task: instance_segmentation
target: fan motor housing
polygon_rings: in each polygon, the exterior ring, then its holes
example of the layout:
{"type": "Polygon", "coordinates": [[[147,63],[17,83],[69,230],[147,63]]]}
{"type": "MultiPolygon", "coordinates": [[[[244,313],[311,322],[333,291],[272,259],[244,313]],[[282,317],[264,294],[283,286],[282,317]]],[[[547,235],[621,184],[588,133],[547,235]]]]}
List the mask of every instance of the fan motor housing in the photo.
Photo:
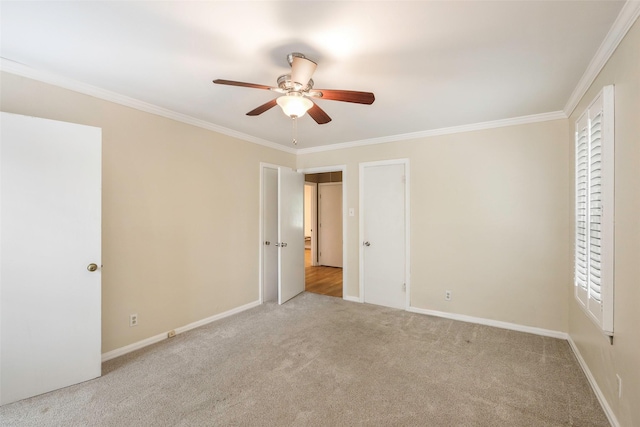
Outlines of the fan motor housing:
{"type": "Polygon", "coordinates": [[[280,76],[277,80],[278,87],[283,90],[287,92],[293,92],[291,91],[300,92],[307,92],[313,88],[314,83],[312,79],[309,80],[308,84],[304,87],[298,83],[294,82],[291,78],[291,74],[286,74],[280,76]]]}

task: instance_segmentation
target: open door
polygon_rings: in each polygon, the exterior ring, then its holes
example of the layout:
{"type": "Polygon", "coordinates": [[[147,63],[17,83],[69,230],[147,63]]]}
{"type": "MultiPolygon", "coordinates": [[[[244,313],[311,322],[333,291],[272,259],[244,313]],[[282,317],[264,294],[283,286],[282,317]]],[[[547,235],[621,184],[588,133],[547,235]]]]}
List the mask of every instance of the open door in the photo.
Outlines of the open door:
{"type": "Polygon", "coordinates": [[[282,304],[305,290],[304,254],[304,175],[296,172],[289,168],[279,167],[278,172],[278,214],[279,222],[278,257],[279,261],[278,280],[278,303],[282,304]]]}
{"type": "Polygon", "coordinates": [[[101,129],[93,127],[17,115],[1,113],[0,164],[0,238],[2,250],[0,257],[0,404],[5,404],[98,377],[101,371],[101,129]]]}

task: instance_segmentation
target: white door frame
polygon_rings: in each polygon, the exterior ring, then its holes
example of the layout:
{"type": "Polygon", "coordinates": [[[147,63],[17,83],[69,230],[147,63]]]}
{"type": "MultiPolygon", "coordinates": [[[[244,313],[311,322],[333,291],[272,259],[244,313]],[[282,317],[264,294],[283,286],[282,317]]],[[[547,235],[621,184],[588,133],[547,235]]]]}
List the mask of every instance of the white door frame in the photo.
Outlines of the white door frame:
{"type": "Polygon", "coordinates": [[[342,171],[342,184],[343,188],[342,195],[342,218],[343,228],[342,232],[343,248],[343,299],[351,301],[359,301],[357,297],[346,295],[348,277],[347,246],[348,213],[347,202],[347,179],[346,175],[347,169],[347,165],[335,165],[331,166],[317,167],[310,168],[298,169],[298,171],[307,174],[311,174],[342,171]]]}
{"type": "Polygon", "coordinates": [[[359,295],[358,302],[364,302],[364,253],[363,249],[364,235],[364,214],[363,210],[364,198],[364,168],[369,167],[395,165],[400,164],[404,165],[405,171],[405,268],[405,281],[406,285],[405,302],[405,310],[409,310],[410,305],[410,222],[410,163],[407,157],[402,159],[398,159],[368,162],[359,163],[359,295]]]}

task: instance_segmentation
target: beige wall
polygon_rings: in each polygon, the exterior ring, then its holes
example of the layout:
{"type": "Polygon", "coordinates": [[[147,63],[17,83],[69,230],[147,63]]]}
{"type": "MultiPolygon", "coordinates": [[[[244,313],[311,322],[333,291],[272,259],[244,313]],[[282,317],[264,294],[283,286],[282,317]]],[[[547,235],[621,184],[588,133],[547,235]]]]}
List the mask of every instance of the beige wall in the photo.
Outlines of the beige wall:
{"type": "Polygon", "coordinates": [[[95,126],[103,129],[103,333],[102,351],[107,352],[257,300],[259,296],[258,283],[259,165],[261,161],[294,167],[295,156],[158,116],[3,72],[0,110],[15,113],[95,126]],[[127,325],[130,313],[138,313],[139,326],[131,328],[127,325]]]}
{"type": "MultiPolygon", "coordinates": [[[[411,226],[411,305],[415,307],[484,318],[559,331],[567,331],[566,301],[568,294],[566,284],[571,278],[570,182],[569,161],[570,139],[566,120],[554,121],[360,147],[298,156],[297,168],[307,168],[347,164],[347,207],[358,209],[359,162],[399,158],[410,158],[411,226]],[[445,289],[454,293],[451,303],[444,300],[445,289]]],[[[360,246],[357,214],[348,218],[346,295],[357,297],[359,289],[358,253],[360,246]]]]}
{"type": "MultiPolygon", "coordinates": [[[[633,26],[581,101],[569,120],[570,131],[574,133],[576,120],[605,85],[615,84],[615,255],[614,338],[613,345],[585,315],[572,296],[569,300],[569,332],[608,402],[622,426],[640,426],[640,176],[640,20],[633,26]],[[622,398],[618,399],[616,373],[621,376],[623,384],[622,398]]],[[[573,170],[573,152],[571,166],[573,170]]]]}

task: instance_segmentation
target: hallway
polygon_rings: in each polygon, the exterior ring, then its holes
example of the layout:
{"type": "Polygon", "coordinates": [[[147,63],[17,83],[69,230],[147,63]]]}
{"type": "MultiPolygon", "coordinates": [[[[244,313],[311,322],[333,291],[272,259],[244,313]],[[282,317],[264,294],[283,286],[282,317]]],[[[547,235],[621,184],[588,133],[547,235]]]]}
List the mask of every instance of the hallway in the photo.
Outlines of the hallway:
{"type": "Polygon", "coordinates": [[[337,267],[311,266],[311,249],[305,249],[305,290],[308,292],[342,298],[343,279],[342,277],[343,269],[337,267]]]}

